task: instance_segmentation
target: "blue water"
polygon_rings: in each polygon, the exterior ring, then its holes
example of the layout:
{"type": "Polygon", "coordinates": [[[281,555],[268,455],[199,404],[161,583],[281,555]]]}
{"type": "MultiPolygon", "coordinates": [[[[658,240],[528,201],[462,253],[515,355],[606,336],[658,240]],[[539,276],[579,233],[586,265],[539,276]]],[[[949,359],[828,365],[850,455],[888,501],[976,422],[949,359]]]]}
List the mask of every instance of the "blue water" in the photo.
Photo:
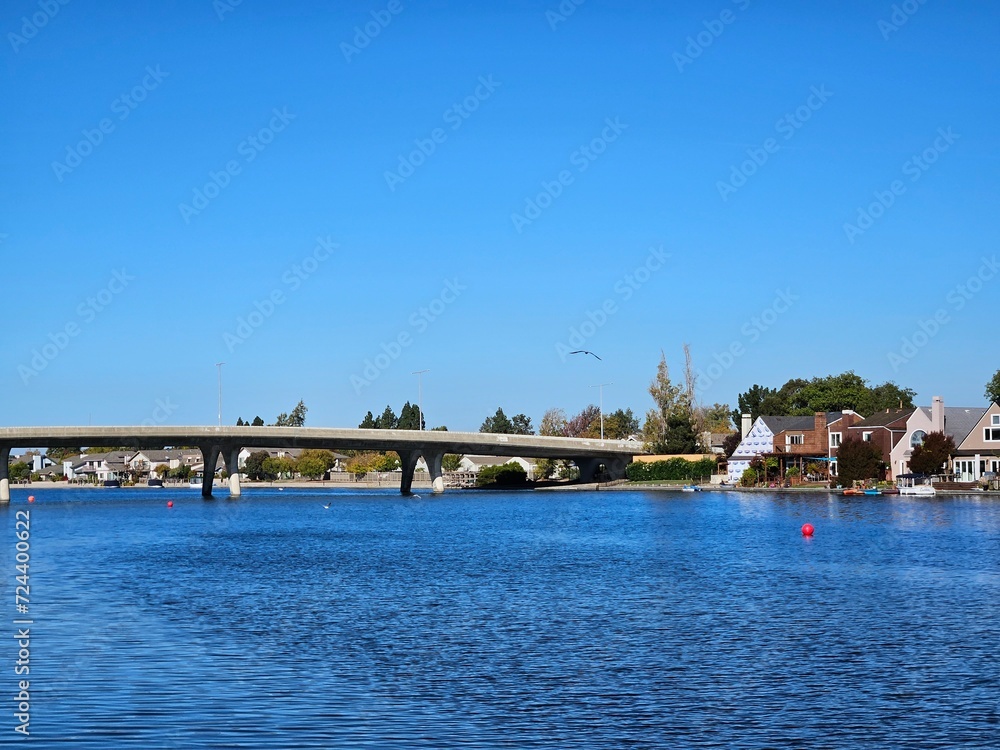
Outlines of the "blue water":
{"type": "MultiPolygon", "coordinates": [[[[38,490],[30,507],[22,490],[0,514],[1,617],[14,632],[15,512],[31,508],[31,745],[91,748],[731,748],[1000,748],[1000,498],[913,499],[711,493],[449,493],[406,500],[393,493],[251,490],[240,500],[204,501],[192,490],[38,490]],[[817,528],[811,540],[798,532],[806,520],[817,528]]],[[[0,715],[0,745],[13,744],[16,645],[10,637],[0,652],[0,684],[7,707],[0,715]]]]}

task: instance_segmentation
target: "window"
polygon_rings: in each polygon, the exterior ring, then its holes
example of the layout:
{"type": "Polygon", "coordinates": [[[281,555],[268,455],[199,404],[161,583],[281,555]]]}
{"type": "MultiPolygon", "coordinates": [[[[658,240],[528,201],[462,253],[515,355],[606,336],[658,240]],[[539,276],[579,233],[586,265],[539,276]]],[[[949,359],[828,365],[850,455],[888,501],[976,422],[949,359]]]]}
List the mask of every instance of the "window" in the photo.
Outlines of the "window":
{"type": "Polygon", "coordinates": [[[995,415],[991,415],[991,425],[994,426],[1000,426],[1000,414],[993,414],[995,415]]]}
{"type": "Polygon", "coordinates": [[[922,445],[926,436],[925,432],[921,430],[916,430],[911,436],[910,440],[910,444],[911,448],[918,445],[922,445]]]}
{"type": "Polygon", "coordinates": [[[984,428],[984,441],[993,442],[1000,442],[1000,429],[996,428],[984,428]]]}
{"type": "Polygon", "coordinates": [[[804,435],[800,434],[796,435],[786,435],[786,445],[802,445],[804,442],[804,435]]]}
{"type": "Polygon", "coordinates": [[[841,433],[837,432],[832,432],[834,433],[830,433],[830,447],[833,448],[839,447],[841,443],[841,433]]]}
{"type": "Polygon", "coordinates": [[[871,440],[872,432],[870,431],[864,431],[862,435],[862,440],[866,442],[870,442],[871,440]]]}

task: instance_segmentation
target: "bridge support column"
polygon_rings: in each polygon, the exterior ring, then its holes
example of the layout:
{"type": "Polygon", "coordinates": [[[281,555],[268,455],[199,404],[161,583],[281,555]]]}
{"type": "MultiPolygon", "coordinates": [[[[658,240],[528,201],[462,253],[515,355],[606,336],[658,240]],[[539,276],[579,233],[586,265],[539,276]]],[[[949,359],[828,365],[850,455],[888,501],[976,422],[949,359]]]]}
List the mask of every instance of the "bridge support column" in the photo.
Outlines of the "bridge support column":
{"type": "Polygon", "coordinates": [[[11,447],[0,447],[0,504],[8,504],[10,500],[9,474],[8,471],[9,459],[11,447]]]}
{"type": "Polygon", "coordinates": [[[409,451],[397,451],[401,462],[401,485],[400,490],[402,495],[407,495],[411,494],[412,484],[416,463],[420,455],[418,451],[413,450],[409,451]]]}
{"type": "Polygon", "coordinates": [[[226,447],[224,454],[230,492],[230,497],[237,498],[241,496],[240,470],[238,465],[240,449],[239,447],[226,447]]]}
{"type": "Polygon", "coordinates": [[[213,445],[200,447],[203,459],[203,468],[202,494],[203,498],[211,498],[214,481],[215,468],[217,463],[220,452],[220,446],[213,445]]]}
{"type": "Polygon", "coordinates": [[[442,467],[442,462],[444,453],[439,451],[435,452],[424,450],[422,454],[427,464],[432,484],[432,492],[435,494],[440,494],[444,492],[444,485],[442,467]]]}

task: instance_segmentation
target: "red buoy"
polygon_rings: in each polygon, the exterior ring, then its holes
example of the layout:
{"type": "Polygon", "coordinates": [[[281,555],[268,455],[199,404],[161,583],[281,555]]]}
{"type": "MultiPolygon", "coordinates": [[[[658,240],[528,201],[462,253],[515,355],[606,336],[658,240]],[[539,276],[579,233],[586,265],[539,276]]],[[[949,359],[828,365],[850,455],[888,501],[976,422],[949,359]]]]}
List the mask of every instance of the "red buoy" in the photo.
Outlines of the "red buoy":
{"type": "Polygon", "coordinates": [[[29,503],[33,503],[35,501],[35,497],[33,495],[29,495],[28,500],[29,503]]]}
{"type": "Polygon", "coordinates": [[[168,508],[172,508],[173,506],[173,502],[168,500],[167,505],[168,508]]]}
{"type": "Polygon", "coordinates": [[[801,528],[801,532],[803,536],[810,537],[814,534],[814,528],[810,523],[805,523],[801,528]]]}

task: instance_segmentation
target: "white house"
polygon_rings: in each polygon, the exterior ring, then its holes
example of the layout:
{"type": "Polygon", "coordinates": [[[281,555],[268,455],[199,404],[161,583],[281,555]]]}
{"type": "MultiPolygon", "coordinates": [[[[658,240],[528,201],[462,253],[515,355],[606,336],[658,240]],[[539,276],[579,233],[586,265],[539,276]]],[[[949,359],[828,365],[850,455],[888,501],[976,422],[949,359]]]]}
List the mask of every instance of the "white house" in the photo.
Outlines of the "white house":
{"type": "MultiPolygon", "coordinates": [[[[945,407],[941,396],[933,396],[931,407],[917,407],[907,420],[905,434],[893,448],[890,454],[890,462],[893,477],[910,472],[908,462],[914,447],[921,445],[928,432],[942,432],[951,437],[957,447],[962,445],[971,432],[987,411],[986,407],[945,407]]],[[[964,472],[974,476],[974,471],[964,472]]],[[[963,481],[972,481],[972,478],[963,481]]]]}

